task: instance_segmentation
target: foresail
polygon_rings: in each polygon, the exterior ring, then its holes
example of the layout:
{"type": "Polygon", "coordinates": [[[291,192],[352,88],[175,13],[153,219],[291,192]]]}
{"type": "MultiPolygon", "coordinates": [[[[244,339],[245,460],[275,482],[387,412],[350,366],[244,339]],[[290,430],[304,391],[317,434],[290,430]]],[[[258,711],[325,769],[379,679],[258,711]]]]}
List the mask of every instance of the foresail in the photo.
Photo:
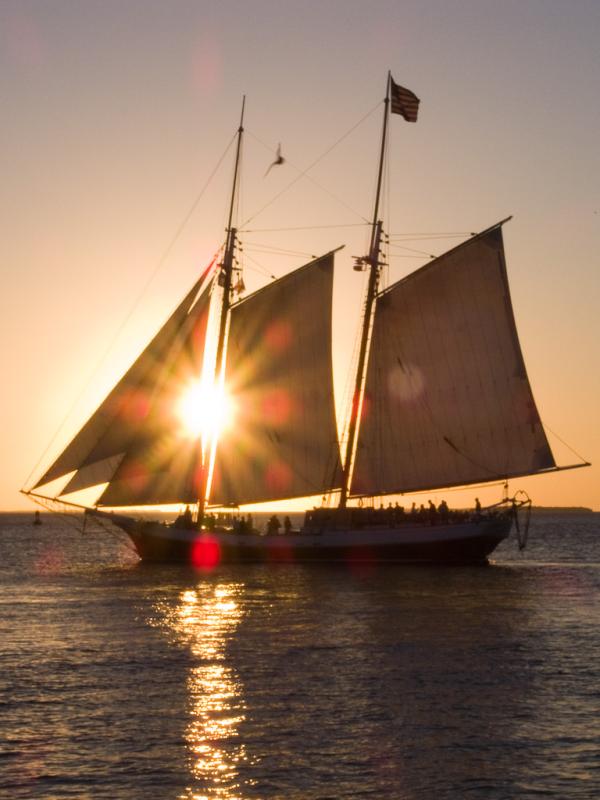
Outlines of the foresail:
{"type": "MultiPolygon", "coordinates": [[[[165,368],[170,353],[181,337],[182,326],[186,325],[197,294],[208,273],[207,269],[149,344],[62,453],[45,473],[33,488],[41,486],[77,470],[61,494],[76,491],[108,481],[149,415],[151,404],[168,373],[165,368]]],[[[199,299],[194,308],[208,301],[208,288],[202,295],[206,300],[199,299]]]]}
{"type": "Polygon", "coordinates": [[[357,446],[351,492],[354,496],[390,494],[474,483],[539,472],[555,465],[533,398],[519,344],[509,293],[501,230],[498,226],[472,239],[410,275],[378,297],[363,405],[362,422],[357,446]]]}
{"type": "Polygon", "coordinates": [[[123,458],[125,454],[121,453],[93,463],[79,469],[61,491],[61,496],[77,492],[90,487],[106,483],[111,479],[123,458]]]}
{"type": "Polygon", "coordinates": [[[211,287],[210,283],[183,322],[178,334],[165,354],[165,360],[149,399],[147,412],[142,423],[136,429],[123,458],[98,502],[102,506],[121,506],[196,502],[201,491],[202,447],[198,430],[193,434],[188,431],[180,414],[181,401],[186,391],[198,384],[201,376],[204,356],[211,287]]]}
{"type": "Polygon", "coordinates": [[[109,485],[98,500],[98,505],[111,507],[193,503],[197,503],[201,488],[200,460],[201,456],[199,441],[181,443],[176,437],[166,437],[154,446],[147,447],[130,456],[114,476],[109,485]]]}
{"type": "Polygon", "coordinates": [[[211,504],[240,504],[319,494],[340,486],[340,464],[334,403],[331,355],[331,314],[333,275],[333,254],[328,254],[269,285],[233,308],[231,313],[225,381],[234,409],[234,423],[220,435],[210,499],[211,504]]]}
{"type": "MultiPolygon", "coordinates": [[[[165,355],[172,345],[201,285],[202,277],[196,283],[157,334],[58,458],[36,484],[36,488],[71,472],[125,452],[134,435],[136,429],[147,413],[150,393],[154,391],[158,377],[164,368],[165,355]]],[[[82,483],[78,488],[86,488],[82,483]]]]}

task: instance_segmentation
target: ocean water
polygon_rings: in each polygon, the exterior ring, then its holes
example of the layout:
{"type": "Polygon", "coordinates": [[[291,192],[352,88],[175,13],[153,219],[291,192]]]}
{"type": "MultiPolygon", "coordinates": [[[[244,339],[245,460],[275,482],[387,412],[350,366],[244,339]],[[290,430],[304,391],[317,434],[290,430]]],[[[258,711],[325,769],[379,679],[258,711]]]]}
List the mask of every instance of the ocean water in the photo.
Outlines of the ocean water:
{"type": "Polygon", "coordinates": [[[82,533],[61,517],[45,517],[42,527],[32,527],[30,515],[0,515],[0,798],[189,798],[318,800],[352,798],[415,800],[534,798],[600,798],[600,515],[534,517],[528,549],[519,554],[514,539],[502,544],[489,567],[342,567],[285,565],[218,568],[209,572],[138,564],[125,539],[95,532],[82,533]]]}

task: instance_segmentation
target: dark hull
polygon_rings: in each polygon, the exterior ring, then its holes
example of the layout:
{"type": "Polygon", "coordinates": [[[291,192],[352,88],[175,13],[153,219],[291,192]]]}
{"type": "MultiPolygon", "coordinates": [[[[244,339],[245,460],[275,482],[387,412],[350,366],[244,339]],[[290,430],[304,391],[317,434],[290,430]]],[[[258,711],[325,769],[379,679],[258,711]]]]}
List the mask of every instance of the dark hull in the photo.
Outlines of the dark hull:
{"type": "Polygon", "coordinates": [[[358,530],[327,530],[316,533],[307,532],[268,536],[227,532],[214,533],[180,530],[156,523],[141,522],[126,517],[107,515],[129,535],[141,559],[150,562],[177,562],[199,567],[210,568],[222,563],[343,563],[347,562],[424,563],[484,563],[488,556],[510,533],[511,517],[503,516],[485,520],[436,526],[410,525],[386,529],[378,528],[358,530]]]}

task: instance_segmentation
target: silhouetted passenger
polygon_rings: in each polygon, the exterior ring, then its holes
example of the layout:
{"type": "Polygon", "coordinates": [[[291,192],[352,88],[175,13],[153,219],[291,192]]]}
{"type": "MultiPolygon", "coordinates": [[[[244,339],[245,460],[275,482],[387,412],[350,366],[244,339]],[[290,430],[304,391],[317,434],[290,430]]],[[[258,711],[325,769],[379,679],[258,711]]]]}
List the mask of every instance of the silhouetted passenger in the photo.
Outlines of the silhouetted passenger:
{"type": "Polygon", "coordinates": [[[429,521],[431,525],[435,525],[437,522],[437,509],[434,503],[430,499],[428,502],[428,513],[429,521]]]}
{"type": "Polygon", "coordinates": [[[445,500],[442,500],[438,506],[438,510],[442,524],[447,524],[449,517],[449,511],[448,506],[445,500]]]}
{"type": "Polygon", "coordinates": [[[277,534],[281,526],[281,523],[276,515],[272,515],[267,524],[267,532],[270,534],[277,534]]]}
{"type": "Polygon", "coordinates": [[[406,520],[405,510],[403,506],[399,506],[396,510],[396,517],[398,524],[403,524],[407,521],[406,520]]]}
{"type": "Polygon", "coordinates": [[[193,518],[189,506],[186,506],[185,511],[176,518],[174,522],[174,527],[181,528],[189,528],[193,527],[193,518]]]}

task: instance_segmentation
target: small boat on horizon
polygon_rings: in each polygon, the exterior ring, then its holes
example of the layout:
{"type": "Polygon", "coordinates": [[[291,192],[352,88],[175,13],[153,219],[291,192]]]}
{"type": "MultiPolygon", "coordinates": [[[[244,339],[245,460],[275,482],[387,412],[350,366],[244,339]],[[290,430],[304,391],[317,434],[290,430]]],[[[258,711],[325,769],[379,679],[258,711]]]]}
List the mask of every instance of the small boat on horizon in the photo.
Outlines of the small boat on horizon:
{"type": "Polygon", "coordinates": [[[368,254],[356,260],[354,270],[369,272],[354,387],[347,424],[337,429],[332,366],[332,299],[335,249],[234,302],[234,289],[244,285],[237,259],[238,231],[234,224],[245,104],[240,120],[226,239],[221,258],[212,262],[126,373],[61,454],[26,494],[67,503],[74,492],[105,485],[95,504],[85,511],[100,520],[110,520],[129,536],[142,560],[182,562],[205,566],[234,562],[344,561],[482,563],[509,534],[520,508],[530,509],[531,501],[522,493],[468,515],[433,513],[425,523],[406,514],[374,514],[373,499],[491,482],[588,465],[557,466],[535,405],[520,347],[510,298],[502,232],[504,219],[387,287],[381,288],[385,228],[378,212],[390,113],[415,123],[420,102],[412,92],[396,84],[388,73],[376,195],[368,254]],[[267,533],[210,523],[211,510],[321,495],[323,507],[307,510],[301,529],[267,533]],[[181,389],[199,378],[211,402],[196,400],[202,434],[186,438],[180,434],[181,389]],[[113,508],[192,504],[196,512],[175,524],[147,521],[113,508]],[[234,424],[217,432],[214,422],[229,402],[236,410],[234,424]],[[50,497],[40,488],[68,475],[65,485],[50,497]],[[210,320],[215,323],[215,343],[209,343],[210,320]]]}

